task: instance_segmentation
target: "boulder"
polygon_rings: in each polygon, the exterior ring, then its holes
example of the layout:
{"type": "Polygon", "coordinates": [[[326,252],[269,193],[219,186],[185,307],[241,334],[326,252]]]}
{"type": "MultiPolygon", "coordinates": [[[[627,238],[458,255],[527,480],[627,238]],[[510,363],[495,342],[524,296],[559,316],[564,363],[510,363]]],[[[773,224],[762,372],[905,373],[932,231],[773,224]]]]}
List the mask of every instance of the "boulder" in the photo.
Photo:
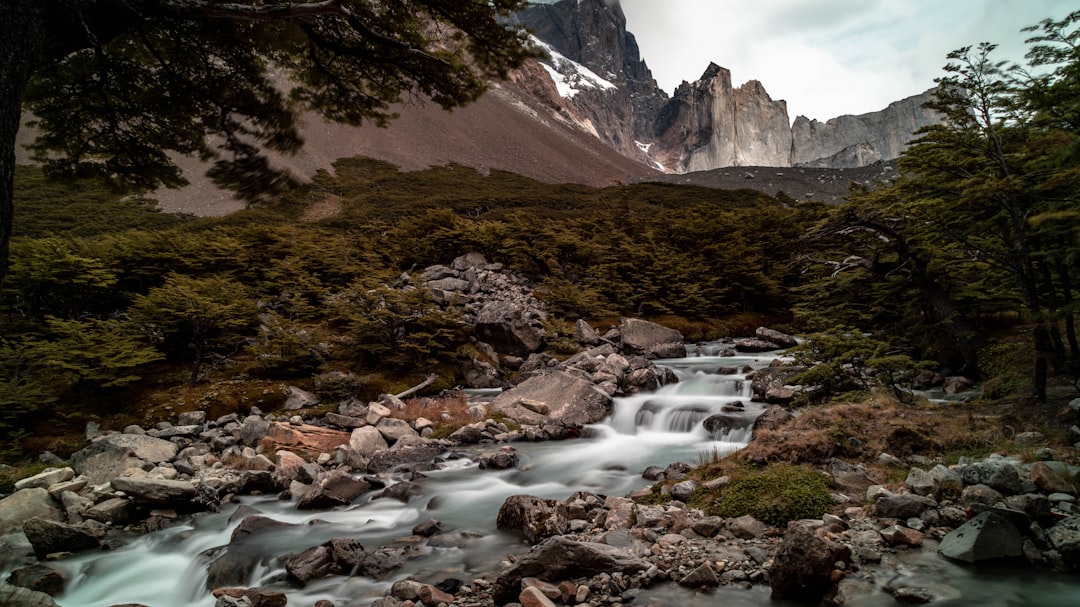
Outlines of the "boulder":
{"type": "Polygon", "coordinates": [[[1046,535],[1052,547],[1074,563],[1080,562],[1080,520],[1080,516],[1072,516],[1062,520],[1047,530],[1046,535]]]}
{"type": "Polygon", "coordinates": [[[206,423],[207,417],[207,412],[200,410],[184,412],[178,414],[177,425],[181,426],[198,425],[202,425],[206,423]]]}
{"type": "Polygon", "coordinates": [[[79,525],[71,525],[39,518],[32,518],[23,524],[23,532],[33,547],[35,553],[39,559],[45,559],[49,554],[64,552],[74,552],[89,549],[97,548],[103,535],[99,530],[79,525]]]}
{"type": "Polygon", "coordinates": [[[327,576],[331,572],[333,565],[329,550],[324,546],[317,546],[285,559],[285,568],[289,579],[297,582],[300,586],[304,586],[312,580],[327,576]]]}
{"type": "Polygon", "coordinates": [[[546,499],[528,495],[512,495],[505,500],[497,515],[496,528],[520,532],[532,543],[548,537],[565,534],[569,526],[569,516],[566,504],[560,500],[546,499]]]}
{"type": "Polygon", "coordinates": [[[388,447],[386,440],[381,432],[373,426],[365,426],[353,430],[348,441],[349,448],[366,457],[369,457],[377,451],[385,449],[388,447]]]}
{"type": "Polygon", "coordinates": [[[938,493],[938,488],[936,480],[929,472],[919,468],[912,468],[909,473],[905,481],[905,486],[913,493],[922,496],[927,496],[936,497],[938,493]]]}
{"type": "Polygon", "coordinates": [[[744,338],[735,341],[735,348],[737,352],[746,353],[759,353],[772,351],[778,349],[777,344],[765,340],[753,338],[744,338]]]}
{"type": "Polygon", "coordinates": [[[552,421],[557,421],[568,427],[573,427],[598,422],[610,414],[613,402],[610,396],[596,389],[592,383],[563,371],[555,371],[531,377],[520,384],[502,393],[492,401],[491,406],[494,412],[503,414],[522,424],[539,425],[552,421]],[[546,405],[548,414],[537,413],[534,407],[526,407],[522,401],[530,401],[546,405]]]}
{"type": "Polygon", "coordinates": [[[767,407],[754,421],[752,433],[756,433],[759,430],[777,430],[794,418],[794,414],[787,408],[777,404],[774,404],[767,407]]]}
{"type": "Polygon", "coordinates": [[[793,522],[788,525],[769,572],[769,578],[773,599],[785,599],[815,603],[836,592],[836,579],[833,574],[836,562],[849,562],[851,555],[850,548],[819,536],[808,526],[793,522]]]}
{"type": "Polygon", "coordinates": [[[484,453],[479,456],[478,462],[480,470],[504,470],[514,468],[519,464],[519,456],[515,450],[502,450],[492,453],[484,453]]]}
{"type": "Polygon", "coordinates": [[[247,446],[253,447],[259,444],[271,429],[272,423],[256,415],[251,415],[245,418],[239,430],[239,438],[241,443],[247,446]]]}
{"type": "Polygon", "coordinates": [[[755,336],[759,339],[776,345],[774,349],[795,347],[797,344],[797,340],[791,336],[776,330],[765,327],[758,327],[755,332],[755,336]]]}
{"type": "Polygon", "coordinates": [[[190,509],[193,499],[197,494],[197,488],[195,484],[188,481],[145,478],[121,478],[112,479],[111,484],[115,490],[122,491],[133,499],[137,504],[155,506],[166,506],[179,509],[190,509]]]}
{"type": "Polygon", "coordinates": [[[578,541],[559,535],[547,539],[532,548],[513,565],[500,573],[492,586],[492,594],[496,604],[502,605],[518,600],[521,580],[527,577],[534,577],[553,582],[560,580],[604,573],[633,574],[650,569],[651,563],[635,556],[622,549],[599,543],[578,541]]]}
{"type": "Polygon", "coordinates": [[[13,570],[6,580],[9,584],[47,594],[51,596],[57,596],[63,593],[67,580],[66,576],[58,570],[42,564],[37,564],[13,570]]]}
{"type": "Polygon", "coordinates": [[[971,563],[1010,557],[1018,557],[1023,554],[1022,549],[1023,538],[1019,530],[1007,519],[991,511],[984,511],[945,536],[939,544],[939,553],[948,558],[971,563]]]}
{"type": "Polygon", "coordinates": [[[595,346],[603,343],[603,339],[600,335],[588,322],[583,319],[579,319],[575,324],[575,332],[579,343],[589,347],[595,346]]]}
{"type": "Polygon", "coordinates": [[[544,342],[543,320],[545,316],[543,312],[531,307],[520,301],[492,300],[483,306],[477,316],[474,326],[474,333],[478,340],[490,344],[499,353],[513,356],[524,357],[541,349],[544,342]]]}
{"type": "Polygon", "coordinates": [[[59,503],[43,488],[37,487],[18,491],[0,500],[0,535],[21,528],[24,523],[32,518],[39,517],[47,520],[60,521],[64,519],[63,515],[59,508],[59,503]]]}
{"type": "Polygon", "coordinates": [[[703,563],[677,580],[680,585],[696,588],[710,588],[719,586],[720,582],[713,567],[708,563],[703,563]]]}
{"type": "Polygon", "coordinates": [[[397,442],[393,447],[376,451],[370,458],[367,464],[367,471],[376,474],[392,470],[397,468],[414,466],[418,464],[429,464],[446,450],[446,446],[443,442],[416,437],[405,437],[397,442]]]}
{"type": "Polygon", "coordinates": [[[372,488],[371,484],[362,479],[355,479],[346,472],[339,470],[333,470],[318,481],[297,501],[296,508],[301,510],[322,509],[348,505],[358,497],[372,488]]]}
{"type": "Polygon", "coordinates": [[[936,502],[929,498],[912,494],[895,494],[878,497],[874,504],[874,515],[883,518],[893,518],[903,520],[911,518],[917,518],[928,508],[936,507],[936,502]]]}
{"type": "Polygon", "coordinates": [[[388,444],[393,445],[405,436],[418,436],[417,433],[407,421],[395,418],[385,417],[376,424],[376,428],[384,438],[388,444]]]}
{"type": "Polygon", "coordinates": [[[805,367],[797,365],[779,365],[757,370],[748,376],[751,380],[751,387],[754,395],[754,399],[771,404],[786,404],[794,400],[795,392],[789,389],[785,390],[791,378],[805,371],[805,367]]]}
{"type": "Polygon", "coordinates": [[[686,356],[685,344],[683,335],[677,331],[652,322],[634,318],[623,318],[620,327],[621,340],[623,352],[634,355],[641,355],[647,358],[681,358],[686,356]]]}
{"type": "Polygon", "coordinates": [[[90,507],[83,513],[83,517],[114,526],[121,526],[130,522],[133,514],[133,505],[131,501],[125,498],[116,497],[107,499],[90,507]]]}
{"type": "Polygon", "coordinates": [[[320,401],[319,397],[312,393],[294,386],[288,386],[287,391],[288,395],[282,409],[288,411],[297,410],[317,405],[320,401]]]}
{"type": "Polygon", "coordinates": [[[87,477],[91,484],[97,485],[106,483],[122,474],[130,468],[140,468],[149,463],[154,464],[169,461],[178,454],[179,446],[169,441],[145,435],[131,434],[115,434],[102,438],[71,456],[71,461],[76,472],[87,477]]]}
{"type": "Polygon", "coordinates": [[[1008,461],[999,459],[990,459],[968,465],[962,470],[962,477],[965,484],[970,485],[981,484],[986,485],[1006,495],[1014,495],[1022,492],[1022,483],[1020,473],[1017,467],[1008,461]]]}
{"type": "MultiPolygon", "coordinates": [[[[270,556],[269,546],[274,545],[263,536],[272,534],[292,525],[259,515],[250,515],[245,517],[233,531],[228,545],[212,549],[203,553],[202,558],[209,562],[207,572],[206,587],[210,590],[225,587],[243,586],[247,585],[257,565],[270,556]]],[[[252,511],[241,506],[237,513],[252,511]]]]}
{"type": "Polygon", "coordinates": [[[1044,492],[1049,494],[1056,493],[1061,493],[1076,496],[1080,494],[1080,490],[1075,480],[1056,470],[1049,464],[1045,462],[1037,462],[1032,465],[1029,475],[1032,481],[1044,492]]]}

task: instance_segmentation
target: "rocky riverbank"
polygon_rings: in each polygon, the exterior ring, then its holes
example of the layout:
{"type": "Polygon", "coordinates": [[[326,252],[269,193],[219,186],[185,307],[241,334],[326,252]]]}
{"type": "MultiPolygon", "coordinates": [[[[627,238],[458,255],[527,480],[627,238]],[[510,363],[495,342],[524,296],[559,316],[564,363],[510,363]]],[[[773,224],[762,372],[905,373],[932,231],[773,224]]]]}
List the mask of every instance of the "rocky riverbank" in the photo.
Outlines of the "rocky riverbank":
{"type": "MultiPolygon", "coordinates": [[[[940,590],[897,583],[889,555],[930,549],[961,563],[1007,560],[1075,574],[1080,562],[1080,510],[1076,467],[1068,462],[1069,452],[1039,448],[1045,437],[1026,435],[1027,459],[1000,456],[948,466],[919,449],[877,453],[872,463],[848,456],[834,446],[822,451],[833,505],[823,517],[774,527],[748,516],[722,518],[705,512],[701,496],[720,494],[731,478],[696,476],[688,462],[640,471],[655,487],[629,496],[579,491],[565,499],[512,495],[488,524],[521,536],[523,543],[499,565],[463,579],[449,574],[430,579],[399,579],[405,566],[477,540],[477,531],[447,528],[434,517],[417,522],[410,534],[367,548],[353,535],[313,540],[302,551],[285,550],[268,540],[282,533],[303,533],[296,525],[235,502],[240,495],[276,496],[296,511],[319,512],[385,499],[408,504],[422,494],[425,474],[466,460],[477,462],[477,475],[523,468],[516,444],[581,437],[584,428],[611,415],[614,398],[677,382],[674,372],[651,362],[658,357],[680,357],[688,350],[678,332],[632,317],[602,335],[583,321],[576,326],[581,351],[561,362],[543,352],[542,307],[523,286],[474,255],[424,272],[421,284],[436,297],[466,307],[485,338],[468,374],[475,385],[504,387],[498,398],[468,407],[473,420],[438,438],[435,429],[459,393],[405,403],[389,394],[374,402],[343,401],[332,411],[313,415],[316,399],[297,389],[284,411],[208,418],[205,411],[191,411],[152,427],[88,428],[88,446],[44,472],[18,482],[14,493],[0,500],[0,545],[11,573],[0,590],[0,604],[47,607],[63,597],[66,579],[51,562],[71,555],[118,547],[135,535],[160,530],[219,509],[232,509],[230,540],[198,555],[206,586],[192,593],[213,592],[217,606],[271,607],[288,603],[283,587],[301,588],[327,578],[387,580],[386,596],[360,603],[346,599],[339,606],[621,605],[632,602],[647,589],[666,582],[703,592],[718,587],[770,586],[772,596],[835,604],[850,595],[886,590],[903,603],[931,602],[941,597],[940,590]],[[279,567],[284,573],[265,588],[249,588],[256,571],[279,567]],[[405,420],[405,408],[424,411],[405,420]]],[[[755,461],[771,461],[761,445],[797,444],[806,412],[775,404],[757,419],[751,446],[755,461]]],[[[755,396],[763,402],[789,403],[799,390],[785,383],[795,371],[777,365],[752,374],[755,396]]],[[[793,346],[791,337],[762,327],[754,337],[730,342],[716,351],[721,357],[793,346]]],[[[701,422],[714,435],[741,421],[741,407],[731,404],[732,415],[712,415],[701,422]]],[[[891,446],[918,438],[901,432],[891,446]]],[[[734,362],[720,373],[748,372],[734,362]]],[[[843,446],[866,443],[850,435],[843,446]]]]}

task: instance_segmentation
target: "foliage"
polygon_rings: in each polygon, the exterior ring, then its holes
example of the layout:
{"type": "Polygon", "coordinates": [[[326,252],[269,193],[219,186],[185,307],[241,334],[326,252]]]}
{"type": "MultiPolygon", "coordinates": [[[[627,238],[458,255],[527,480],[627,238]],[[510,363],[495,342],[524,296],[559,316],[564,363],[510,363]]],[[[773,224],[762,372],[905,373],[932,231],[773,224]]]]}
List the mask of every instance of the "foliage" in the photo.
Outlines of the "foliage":
{"type": "Polygon", "coordinates": [[[778,464],[759,469],[745,468],[723,488],[708,512],[721,517],[734,517],[750,515],[756,519],[774,526],[782,527],[792,520],[819,518],[829,510],[833,503],[825,475],[811,467],[778,464]]]}
{"type": "Polygon", "coordinates": [[[191,386],[196,383],[203,362],[213,349],[220,347],[236,347],[244,331],[252,326],[256,319],[256,309],[253,301],[248,298],[246,286],[226,277],[193,278],[171,273],[163,285],[151,289],[147,294],[137,296],[130,310],[131,319],[167,351],[173,353],[189,350],[193,352],[193,363],[190,380],[191,386]]]}

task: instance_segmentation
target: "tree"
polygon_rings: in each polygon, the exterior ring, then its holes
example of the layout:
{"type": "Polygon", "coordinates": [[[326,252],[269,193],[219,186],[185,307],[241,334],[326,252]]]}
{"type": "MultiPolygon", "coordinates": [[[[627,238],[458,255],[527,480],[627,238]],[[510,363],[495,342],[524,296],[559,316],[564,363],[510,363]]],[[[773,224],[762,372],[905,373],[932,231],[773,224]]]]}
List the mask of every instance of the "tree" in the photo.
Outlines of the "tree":
{"type": "Polygon", "coordinates": [[[524,31],[507,27],[504,17],[525,6],[525,0],[232,0],[6,0],[0,4],[0,285],[6,273],[8,247],[13,221],[14,146],[24,107],[34,114],[40,135],[32,148],[54,173],[73,175],[97,174],[121,188],[176,187],[185,182],[169,153],[192,155],[214,161],[209,176],[251,200],[280,190],[288,180],[269,166],[263,150],[292,153],[302,145],[296,123],[299,112],[312,109],[328,119],[353,124],[387,124],[403,94],[430,100],[448,110],[479,98],[491,77],[501,77],[529,57],[524,31]]]}
{"type": "Polygon", "coordinates": [[[170,273],[163,285],[153,288],[145,295],[139,295],[129,310],[130,318],[171,352],[190,350],[193,360],[189,384],[196,385],[203,363],[214,348],[224,346],[239,347],[242,335],[254,326],[257,320],[256,304],[249,296],[245,286],[226,277],[194,278],[170,273]]]}

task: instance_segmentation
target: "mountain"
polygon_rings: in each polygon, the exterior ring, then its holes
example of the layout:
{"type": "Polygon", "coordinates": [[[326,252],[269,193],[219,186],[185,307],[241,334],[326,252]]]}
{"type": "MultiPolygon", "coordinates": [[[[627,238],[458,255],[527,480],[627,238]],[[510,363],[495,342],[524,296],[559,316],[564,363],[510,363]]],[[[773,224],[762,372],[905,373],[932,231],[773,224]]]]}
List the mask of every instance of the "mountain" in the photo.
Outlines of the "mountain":
{"type": "Polygon", "coordinates": [[[792,125],[784,100],[772,100],[762,83],[752,80],[735,89],[728,70],[712,62],[697,81],[682,84],[670,98],[660,90],[640,55],[634,36],[625,29],[625,17],[617,0],[564,0],[534,6],[519,14],[519,19],[547,48],[555,50],[549,65],[563,65],[560,76],[567,79],[569,66],[562,58],[603,77],[613,86],[588,88],[566,98],[587,119],[587,127],[596,130],[600,138],[619,152],[667,173],[682,173],[738,166],[852,168],[898,157],[914,131],[937,121],[936,115],[920,106],[929,97],[929,91],[894,103],[879,112],[835,118],[824,123],[799,116],[792,125]]]}
{"type": "MultiPolygon", "coordinates": [[[[566,182],[600,186],[629,181],[659,180],[730,185],[750,174],[726,171],[698,179],[680,176],[735,167],[796,167],[822,169],[861,167],[898,157],[914,131],[935,121],[935,115],[921,107],[929,93],[895,102],[879,112],[834,118],[823,123],[800,116],[791,124],[785,101],[771,99],[763,84],[753,79],[735,88],[728,70],[713,62],[695,82],[685,82],[670,96],[659,88],[644,59],[617,0],[566,0],[535,4],[515,17],[533,33],[536,44],[547,52],[545,59],[529,62],[473,104],[448,114],[433,104],[412,101],[398,106],[399,118],[386,128],[329,124],[314,115],[305,116],[301,133],[307,143],[297,156],[273,157],[272,162],[302,177],[330,168],[335,159],[363,155],[390,162],[408,171],[454,162],[484,171],[495,169],[518,173],[545,182],[566,182]]],[[[202,177],[206,167],[193,159],[179,160],[193,184],[178,191],[163,190],[155,193],[164,209],[207,215],[227,213],[243,205],[202,177]]],[[[784,173],[753,171],[759,177],[742,186],[787,192],[800,197],[819,193],[830,183],[847,183],[843,176],[833,178],[805,170],[784,173]]],[[[23,128],[19,142],[27,142],[33,133],[23,128]]],[[[829,189],[829,200],[838,195],[829,189]]]]}

